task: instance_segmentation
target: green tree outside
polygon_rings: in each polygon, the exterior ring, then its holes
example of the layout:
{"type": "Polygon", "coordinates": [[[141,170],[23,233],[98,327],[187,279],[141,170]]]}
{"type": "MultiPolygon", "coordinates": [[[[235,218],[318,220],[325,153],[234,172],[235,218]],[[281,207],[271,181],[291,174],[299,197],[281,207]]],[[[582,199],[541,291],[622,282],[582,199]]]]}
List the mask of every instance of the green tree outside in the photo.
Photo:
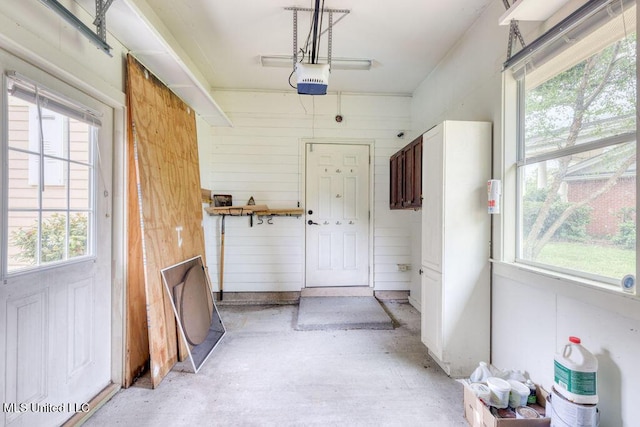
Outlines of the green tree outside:
{"type": "MultiPolygon", "coordinates": [[[[546,145],[551,150],[569,149],[584,141],[589,141],[636,130],[636,56],[635,51],[636,33],[615,43],[598,53],[526,92],[525,119],[525,144],[527,149],[546,145]]],[[[613,188],[619,177],[635,163],[636,148],[634,144],[621,144],[604,153],[602,160],[610,172],[595,191],[581,200],[564,203],[559,196],[568,183],[567,176],[570,166],[581,160],[580,153],[557,158],[554,162],[552,170],[544,176],[545,186],[536,189],[536,183],[525,182],[522,212],[522,255],[524,259],[537,260],[545,246],[551,241],[583,240],[587,238],[585,225],[589,222],[589,203],[613,188]]],[[[635,247],[635,214],[632,220],[627,218],[620,223],[619,236],[612,242],[628,248],[635,247]],[[633,245],[629,237],[632,233],[634,237],[633,245]]]]}
{"type": "MultiPolygon", "coordinates": [[[[42,221],[41,237],[40,264],[65,260],[66,230],[66,215],[57,213],[42,221]]],[[[38,225],[37,220],[34,225],[24,228],[20,228],[11,234],[11,240],[13,245],[20,248],[21,252],[13,258],[29,265],[36,265],[38,258],[38,225]]],[[[88,220],[86,215],[78,213],[70,216],[68,250],[67,259],[87,255],[87,230],[88,220]]]]}

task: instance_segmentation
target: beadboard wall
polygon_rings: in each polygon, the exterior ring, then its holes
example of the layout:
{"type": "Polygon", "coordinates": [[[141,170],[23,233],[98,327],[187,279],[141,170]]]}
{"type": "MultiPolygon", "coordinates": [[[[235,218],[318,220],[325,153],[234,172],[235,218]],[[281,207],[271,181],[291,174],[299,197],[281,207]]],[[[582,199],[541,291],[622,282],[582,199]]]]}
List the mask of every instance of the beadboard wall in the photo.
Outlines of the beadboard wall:
{"type": "MultiPolygon", "coordinates": [[[[287,208],[304,207],[304,143],[312,141],[330,143],[371,143],[373,177],[372,242],[373,261],[371,277],[375,290],[409,290],[412,273],[417,272],[416,266],[409,272],[398,272],[397,263],[412,263],[411,236],[413,232],[410,217],[419,213],[412,211],[390,211],[389,206],[389,156],[410,141],[396,136],[400,131],[409,132],[411,97],[402,95],[373,95],[329,94],[325,96],[300,96],[293,92],[216,91],[212,95],[234,124],[231,128],[208,127],[202,120],[198,122],[198,134],[202,187],[213,190],[214,194],[231,194],[235,205],[244,205],[252,196],[257,204],[266,204],[272,208],[287,208]],[[338,113],[344,117],[340,124],[334,119],[338,113]]],[[[260,223],[256,217],[252,228],[247,217],[227,217],[225,221],[224,292],[300,291],[304,284],[305,260],[304,256],[305,238],[304,217],[273,217],[272,224],[260,223]]],[[[207,263],[214,290],[218,287],[221,216],[204,216],[207,263]]]]}

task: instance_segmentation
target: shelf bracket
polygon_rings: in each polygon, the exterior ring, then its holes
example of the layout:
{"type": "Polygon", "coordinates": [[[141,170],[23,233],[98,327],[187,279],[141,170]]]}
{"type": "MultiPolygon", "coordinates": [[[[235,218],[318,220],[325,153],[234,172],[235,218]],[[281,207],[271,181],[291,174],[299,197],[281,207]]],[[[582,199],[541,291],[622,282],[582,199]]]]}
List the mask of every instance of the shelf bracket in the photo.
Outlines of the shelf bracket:
{"type": "MultiPolygon", "coordinates": [[[[527,47],[526,46],[524,39],[518,27],[518,20],[511,20],[510,25],[509,37],[507,51],[507,62],[513,54],[513,49],[514,39],[517,38],[523,48],[527,47]]],[[[503,3],[507,11],[510,7],[508,0],[503,0],[503,3]]]]}
{"type": "Polygon", "coordinates": [[[106,13],[114,0],[96,0],[96,17],[93,23],[97,28],[97,35],[102,41],[106,43],[106,13]]]}

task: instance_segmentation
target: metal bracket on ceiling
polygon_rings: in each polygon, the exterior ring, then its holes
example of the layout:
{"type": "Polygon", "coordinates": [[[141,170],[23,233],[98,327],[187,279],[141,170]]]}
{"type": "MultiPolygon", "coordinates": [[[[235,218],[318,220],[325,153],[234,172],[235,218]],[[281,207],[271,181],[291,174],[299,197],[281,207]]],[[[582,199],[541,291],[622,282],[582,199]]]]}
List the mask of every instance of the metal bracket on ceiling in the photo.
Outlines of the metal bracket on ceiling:
{"type": "Polygon", "coordinates": [[[97,28],[97,33],[93,31],[71,12],[56,0],[39,0],[51,9],[91,41],[95,45],[111,57],[111,48],[106,41],[106,12],[114,0],[96,0],[96,17],[93,23],[97,28]]]}
{"type": "MultiPolygon", "coordinates": [[[[330,69],[331,67],[332,45],[332,34],[333,26],[335,25],[350,13],[350,10],[346,9],[328,9],[324,8],[320,11],[323,13],[327,13],[329,22],[328,27],[318,35],[318,38],[328,32],[328,54],[327,58],[330,69]],[[333,15],[334,13],[341,15],[334,22],[333,15]]],[[[311,8],[291,7],[285,7],[285,10],[291,10],[293,13],[293,65],[294,71],[297,60],[298,54],[297,32],[298,34],[298,12],[315,12],[315,9],[311,8]]]]}
{"type": "MultiPolygon", "coordinates": [[[[513,43],[515,38],[517,37],[523,49],[526,47],[523,36],[522,36],[518,27],[518,21],[513,19],[510,23],[510,27],[508,44],[507,51],[507,61],[510,59],[513,53],[513,43]]],[[[503,0],[503,3],[507,11],[510,7],[508,0],[503,0]]]]}

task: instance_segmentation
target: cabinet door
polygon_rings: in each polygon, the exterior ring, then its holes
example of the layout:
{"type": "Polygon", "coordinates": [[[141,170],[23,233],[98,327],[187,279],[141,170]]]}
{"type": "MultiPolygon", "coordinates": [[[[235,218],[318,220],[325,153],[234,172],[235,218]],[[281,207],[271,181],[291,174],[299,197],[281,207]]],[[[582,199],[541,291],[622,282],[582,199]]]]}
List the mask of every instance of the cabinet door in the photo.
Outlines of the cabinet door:
{"type": "Polygon", "coordinates": [[[404,168],[404,186],[403,207],[408,208],[417,208],[421,207],[422,195],[421,191],[422,183],[422,135],[413,141],[402,150],[404,158],[403,162],[404,168]]]}
{"type": "Polygon", "coordinates": [[[390,157],[390,209],[397,209],[402,208],[403,196],[403,158],[401,151],[390,157]]]}
{"type": "Polygon", "coordinates": [[[422,204],[422,135],[390,157],[390,209],[398,209],[419,208],[422,204]]]}
{"type": "Polygon", "coordinates": [[[442,297],[442,274],[425,269],[421,279],[422,284],[421,319],[421,337],[422,341],[436,357],[442,360],[443,353],[442,342],[442,306],[443,302],[442,297]]]}
{"type": "Polygon", "coordinates": [[[412,143],[413,159],[413,163],[412,167],[413,171],[413,178],[412,182],[413,190],[411,207],[418,208],[422,206],[422,161],[423,163],[422,154],[422,135],[417,140],[412,143]]]}
{"type": "Polygon", "coordinates": [[[408,146],[404,147],[402,151],[403,157],[403,184],[404,182],[403,191],[404,189],[402,200],[403,198],[402,207],[407,208],[412,207],[414,200],[414,174],[415,162],[413,145],[409,144],[408,146]]]}
{"type": "Polygon", "coordinates": [[[422,149],[423,158],[422,163],[423,167],[422,176],[422,191],[423,197],[422,206],[422,259],[421,264],[426,267],[438,272],[442,273],[443,229],[443,206],[444,184],[443,180],[444,168],[443,162],[444,158],[443,151],[443,128],[440,124],[424,135],[422,149]]]}

